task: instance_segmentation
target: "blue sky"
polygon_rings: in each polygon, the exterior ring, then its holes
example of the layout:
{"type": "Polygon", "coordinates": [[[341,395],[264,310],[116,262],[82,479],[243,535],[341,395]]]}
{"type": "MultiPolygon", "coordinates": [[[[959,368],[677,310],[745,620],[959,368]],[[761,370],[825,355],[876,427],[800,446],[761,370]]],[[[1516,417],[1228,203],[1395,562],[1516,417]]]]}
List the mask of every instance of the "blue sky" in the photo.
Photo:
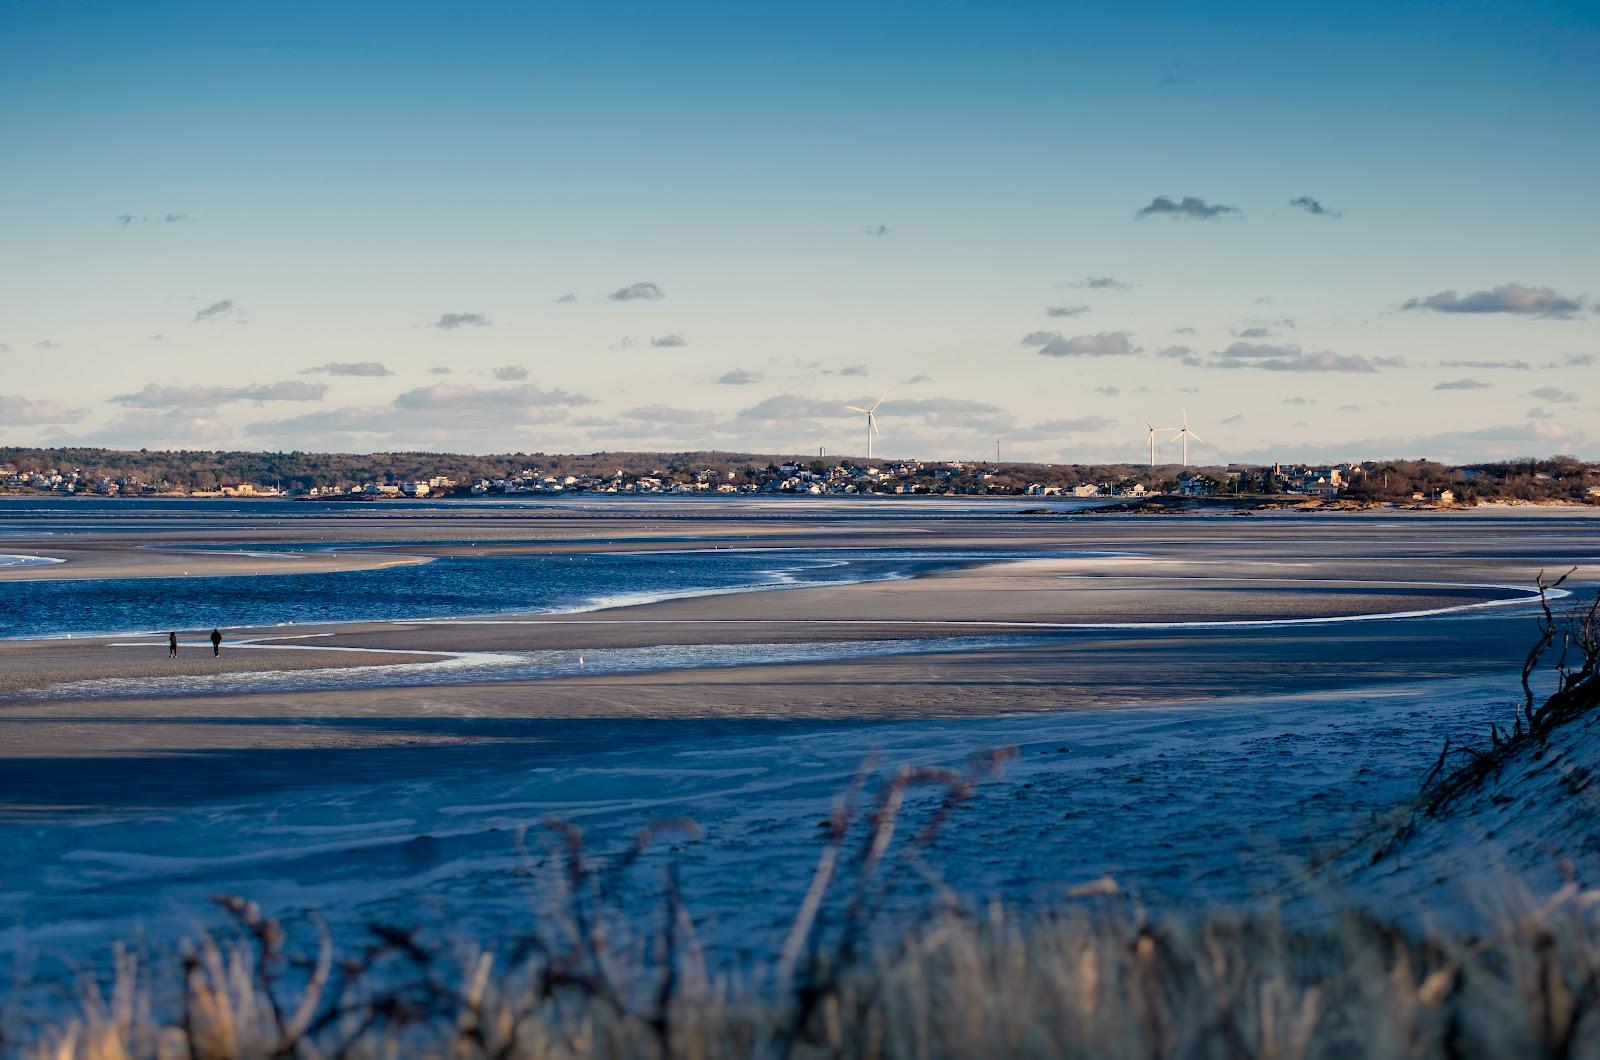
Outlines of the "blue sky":
{"type": "Polygon", "coordinates": [[[1600,458],[1600,269],[1593,185],[1600,161],[1600,10],[1592,4],[1471,4],[817,5],[752,10],[743,5],[0,4],[0,444],[295,448],[860,450],[858,424],[840,404],[884,395],[882,452],[935,458],[989,454],[1054,461],[1138,458],[1147,417],[1166,424],[1187,410],[1211,460],[1411,456],[1471,459],[1565,452],[1600,458]]]}

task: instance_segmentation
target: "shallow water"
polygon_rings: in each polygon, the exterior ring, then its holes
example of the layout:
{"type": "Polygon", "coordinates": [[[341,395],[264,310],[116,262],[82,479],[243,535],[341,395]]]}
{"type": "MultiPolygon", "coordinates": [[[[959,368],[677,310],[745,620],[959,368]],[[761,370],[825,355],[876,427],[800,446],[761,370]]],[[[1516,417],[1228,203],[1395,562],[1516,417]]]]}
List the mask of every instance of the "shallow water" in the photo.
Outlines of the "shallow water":
{"type": "MultiPolygon", "coordinates": [[[[923,571],[1006,557],[1007,553],[955,552],[724,549],[714,550],[536,555],[441,556],[426,563],[372,570],[306,574],[112,580],[0,581],[0,637],[114,634],[182,629],[568,611],[727,591],[828,584],[907,577],[923,571]]],[[[293,548],[275,546],[255,549],[266,566],[293,548]]]]}
{"type": "Polygon", "coordinates": [[[49,565],[64,562],[61,560],[47,557],[32,555],[22,555],[0,554],[0,567],[15,567],[49,565]]]}

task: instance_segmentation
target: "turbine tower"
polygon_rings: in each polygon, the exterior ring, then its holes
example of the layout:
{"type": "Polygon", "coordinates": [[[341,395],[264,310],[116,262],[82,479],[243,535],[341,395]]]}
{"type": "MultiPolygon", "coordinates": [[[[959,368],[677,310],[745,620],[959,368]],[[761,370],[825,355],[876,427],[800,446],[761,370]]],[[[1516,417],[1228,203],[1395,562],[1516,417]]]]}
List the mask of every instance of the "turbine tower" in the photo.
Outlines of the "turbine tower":
{"type": "Polygon", "coordinates": [[[1156,428],[1147,420],[1147,425],[1149,453],[1149,466],[1153,469],[1156,465],[1156,450],[1158,433],[1168,431],[1178,431],[1180,428],[1166,427],[1156,428]]]}
{"type": "Polygon", "coordinates": [[[1182,466],[1188,467],[1187,452],[1188,441],[1192,437],[1195,441],[1203,443],[1203,439],[1190,430],[1187,421],[1187,412],[1183,409],[1182,427],[1177,429],[1176,438],[1182,438],[1182,466]]]}
{"type": "Polygon", "coordinates": [[[867,457],[870,461],[873,457],[873,440],[879,433],[875,414],[885,398],[881,397],[868,409],[846,404],[846,408],[859,413],[864,413],[866,417],[867,445],[867,457]]]}

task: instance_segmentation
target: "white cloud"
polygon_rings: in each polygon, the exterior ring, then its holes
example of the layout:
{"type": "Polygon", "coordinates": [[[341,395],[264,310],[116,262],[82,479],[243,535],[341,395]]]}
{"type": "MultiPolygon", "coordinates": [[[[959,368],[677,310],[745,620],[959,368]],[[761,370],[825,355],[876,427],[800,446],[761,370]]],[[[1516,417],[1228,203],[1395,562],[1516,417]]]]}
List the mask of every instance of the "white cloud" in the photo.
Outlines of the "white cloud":
{"type": "Polygon", "coordinates": [[[87,410],[74,408],[52,400],[35,400],[13,395],[0,395],[0,428],[74,423],[79,421],[87,415],[87,410]]]}

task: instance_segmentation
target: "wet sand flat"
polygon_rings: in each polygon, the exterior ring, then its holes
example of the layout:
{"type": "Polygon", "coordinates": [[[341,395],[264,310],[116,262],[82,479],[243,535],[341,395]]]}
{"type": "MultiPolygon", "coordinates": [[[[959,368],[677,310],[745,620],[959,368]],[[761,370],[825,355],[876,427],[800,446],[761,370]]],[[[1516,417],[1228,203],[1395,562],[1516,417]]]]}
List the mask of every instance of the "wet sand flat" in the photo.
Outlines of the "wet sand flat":
{"type": "Polygon", "coordinates": [[[380,553],[294,553],[250,554],[225,552],[177,551],[134,545],[85,545],[34,542],[21,544],[7,543],[6,550],[62,561],[49,564],[0,567],[0,581],[109,580],[331,573],[335,572],[373,570],[427,562],[427,557],[380,553]]]}
{"type": "MultiPolygon", "coordinates": [[[[873,524],[817,513],[714,518],[697,509],[676,518],[525,514],[500,517],[310,518],[291,526],[200,524],[180,530],[109,530],[79,548],[143,555],[151,542],[182,543],[199,536],[356,543],[403,539],[404,557],[498,551],[703,547],[708,534],[720,542],[759,539],[770,547],[917,547],[934,557],[999,547],[1016,556],[896,581],[714,595],[576,613],[232,630],[220,661],[192,631],[177,662],[167,661],[163,636],[0,642],[0,757],[188,752],[194,749],[382,744],[416,738],[399,720],[421,718],[810,718],[956,716],[1152,704],[1218,696],[1505,672],[1525,651],[1528,590],[1539,571],[1576,564],[1580,582],[1600,576],[1600,540],[1593,519],[1282,517],[1267,519],[1130,520],[1076,517],[911,517],[873,524]],[[273,690],[283,674],[363,670],[363,677],[474,654],[648,650],[665,646],[720,647],[716,666],[621,673],[430,685],[424,676],[403,686],[273,690]],[[843,642],[940,641],[1038,633],[1034,642],[851,658],[829,656],[843,642]],[[120,682],[216,675],[259,675],[259,686],[201,695],[117,694],[120,682]],[[740,666],[743,645],[814,646],[814,659],[740,666]],[[1445,615],[1421,620],[1372,617],[1435,611],[1445,615]],[[92,688],[101,698],[78,699],[72,689],[92,688]]],[[[382,561],[399,555],[375,550],[356,557],[382,561]]]]}
{"type": "Polygon", "coordinates": [[[203,631],[182,632],[179,659],[167,659],[165,636],[0,641],[0,702],[9,693],[52,688],[64,683],[260,672],[269,684],[273,672],[411,664],[461,653],[579,651],[678,645],[789,644],[964,637],[1007,632],[1077,627],[1332,621],[1354,617],[1489,607],[1529,599],[1526,590],[1475,584],[1341,578],[1322,570],[1286,572],[1272,563],[1230,564],[1226,574],[1216,567],[1171,560],[1113,557],[1082,559],[1038,559],[986,564],[905,580],[713,595],[578,613],[229,630],[224,658],[212,659],[203,631]]]}
{"type": "Polygon", "coordinates": [[[177,658],[169,658],[166,635],[107,638],[64,638],[0,641],[0,705],[7,694],[23,689],[47,688],[69,682],[93,682],[127,679],[198,678],[216,674],[261,673],[265,682],[270,672],[345,666],[368,666],[418,662],[419,656],[399,653],[340,650],[330,645],[319,652],[277,650],[265,645],[248,649],[226,642],[220,655],[214,657],[205,631],[180,632],[180,649],[177,658]]]}

